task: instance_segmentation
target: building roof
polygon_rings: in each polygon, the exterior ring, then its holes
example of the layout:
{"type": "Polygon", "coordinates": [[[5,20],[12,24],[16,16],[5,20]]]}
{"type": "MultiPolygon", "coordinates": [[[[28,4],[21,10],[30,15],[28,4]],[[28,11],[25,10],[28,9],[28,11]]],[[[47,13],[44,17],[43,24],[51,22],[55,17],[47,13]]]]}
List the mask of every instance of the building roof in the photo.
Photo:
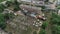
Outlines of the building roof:
{"type": "Polygon", "coordinates": [[[26,5],[20,5],[21,8],[27,10],[31,12],[41,13],[41,8],[32,6],[26,5]]]}
{"type": "Polygon", "coordinates": [[[18,0],[18,2],[23,2],[21,3],[28,4],[36,5],[39,6],[37,5],[42,6],[44,5],[44,1],[34,0],[18,0]]]}
{"type": "Polygon", "coordinates": [[[41,8],[32,6],[26,5],[20,5],[21,8],[24,8],[29,9],[29,8],[33,10],[41,10],[41,8]]]}

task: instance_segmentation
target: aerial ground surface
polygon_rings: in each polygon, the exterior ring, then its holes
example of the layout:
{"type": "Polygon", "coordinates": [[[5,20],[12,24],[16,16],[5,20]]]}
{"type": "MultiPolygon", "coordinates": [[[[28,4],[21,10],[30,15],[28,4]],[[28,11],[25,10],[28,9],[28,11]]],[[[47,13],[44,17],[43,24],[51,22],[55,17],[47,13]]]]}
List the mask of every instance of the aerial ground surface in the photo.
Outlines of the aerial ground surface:
{"type": "Polygon", "coordinates": [[[0,0],[0,34],[60,34],[60,0],[51,0],[53,1],[49,0],[0,0]]]}

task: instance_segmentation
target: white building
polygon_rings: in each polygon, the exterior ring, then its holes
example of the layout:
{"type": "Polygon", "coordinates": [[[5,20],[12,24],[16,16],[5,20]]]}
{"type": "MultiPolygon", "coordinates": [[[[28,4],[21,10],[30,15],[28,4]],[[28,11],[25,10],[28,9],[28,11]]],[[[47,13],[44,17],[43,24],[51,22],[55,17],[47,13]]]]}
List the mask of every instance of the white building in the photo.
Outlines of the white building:
{"type": "Polygon", "coordinates": [[[58,15],[60,15],[60,9],[58,12],[58,15]]]}

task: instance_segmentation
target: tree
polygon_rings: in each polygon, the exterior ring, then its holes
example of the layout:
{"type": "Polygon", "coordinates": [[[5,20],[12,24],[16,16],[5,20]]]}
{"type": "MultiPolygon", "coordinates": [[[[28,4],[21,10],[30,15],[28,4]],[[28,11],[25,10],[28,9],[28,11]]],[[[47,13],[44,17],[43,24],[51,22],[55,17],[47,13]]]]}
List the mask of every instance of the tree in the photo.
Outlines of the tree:
{"type": "Polygon", "coordinates": [[[4,29],[6,27],[5,18],[4,20],[4,15],[2,14],[0,14],[0,28],[4,29]]]}
{"type": "Polygon", "coordinates": [[[8,20],[14,18],[14,14],[12,13],[6,13],[4,16],[5,19],[8,20]]]}
{"type": "Polygon", "coordinates": [[[60,34],[60,16],[55,13],[52,13],[52,16],[50,21],[52,24],[51,28],[52,30],[52,34],[60,34]]]}
{"type": "Polygon", "coordinates": [[[17,6],[15,6],[14,9],[15,12],[21,9],[17,6]]]}
{"type": "Polygon", "coordinates": [[[20,3],[16,2],[18,1],[16,0],[14,2],[14,10],[15,12],[22,9],[19,7],[20,3]]]}
{"type": "Polygon", "coordinates": [[[6,2],[7,7],[11,6],[12,4],[13,6],[13,2],[9,1],[6,2]]]}
{"type": "Polygon", "coordinates": [[[48,22],[47,21],[42,24],[42,28],[44,29],[48,26],[48,22]]]}
{"type": "Polygon", "coordinates": [[[43,29],[42,28],[39,32],[39,34],[46,34],[46,31],[43,29]]]}
{"type": "Polygon", "coordinates": [[[42,10],[43,9],[47,8],[45,6],[41,6],[42,10]]]}
{"type": "Polygon", "coordinates": [[[45,2],[48,2],[50,0],[45,0],[45,2]]]}
{"type": "Polygon", "coordinates": [[[54,13],[52,13],[51,22],[52,24],[56,24],[60,25],[60,16],[54,13]]]}
{"type": "Polygon", "coordinates": [[[19,1],[18,3],[17,0],[15,0],[14,3],[16,5],[20,5],[19,1]]]}
{"type": "Polygon", "coordinates": [[[57,9],[60,9],[60,6],[57,6],[57,9]]]}
{"type": "Polygon", "coordinates": [[[0,4],[0,13],[2,13],[6,7],[2,4],[0,4]]]}
{"type": "Polygon", "coordinates": [[[60,26],[58,25],[53,25],[52,28],[52,34],[60,34],[60,26]]]}

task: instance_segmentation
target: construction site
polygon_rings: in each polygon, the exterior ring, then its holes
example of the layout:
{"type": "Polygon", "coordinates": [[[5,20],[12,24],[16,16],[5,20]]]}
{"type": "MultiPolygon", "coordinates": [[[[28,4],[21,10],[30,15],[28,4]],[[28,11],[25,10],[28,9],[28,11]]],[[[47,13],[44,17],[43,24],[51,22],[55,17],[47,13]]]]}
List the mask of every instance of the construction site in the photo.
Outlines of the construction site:
{"type": "MultiPolygon", "coordinates": [[[[6,1],[4,1],[0,3],[0,4],[4,6],[6,8],[3,9],[1,14],[5,15],[4,19],[5,17],[6,26],[3,32],[3,29],[0,30],[2,31],[1,34],[7,33],[5,34],[52,34],[51,26],[52,26],[50,22],[50,21],[52,14],[52,13],[59,14],[58,11],[57,7],[56,9],[57,2],[54,0],[50,1],[52,0],[10,0],[12,1],[8,0],[6,1]],[[41,33],[41,31],[42,31],[42,32],[41,33]]],[[[0,9],[0,11],[1,11],[1,10],[0,9]]]]}

